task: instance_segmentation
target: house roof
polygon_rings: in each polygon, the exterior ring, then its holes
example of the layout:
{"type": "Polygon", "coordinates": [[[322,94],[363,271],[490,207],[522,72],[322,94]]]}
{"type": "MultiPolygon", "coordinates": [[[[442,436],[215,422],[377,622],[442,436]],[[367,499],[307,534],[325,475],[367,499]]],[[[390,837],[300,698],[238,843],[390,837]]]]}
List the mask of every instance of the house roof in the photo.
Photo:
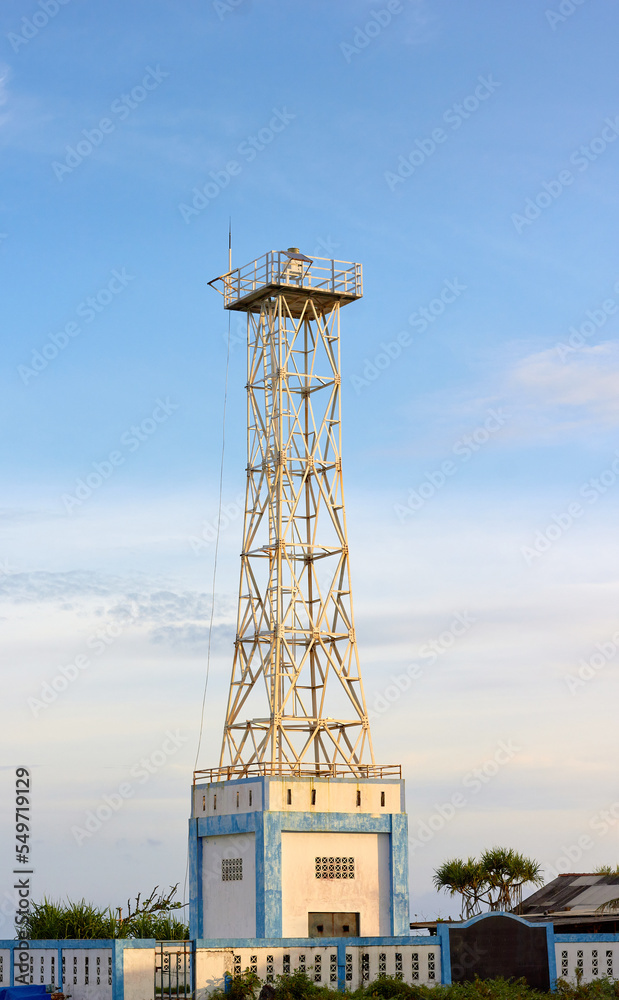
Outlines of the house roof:
{"type": "Polygon", "coordinates": [[[567,873],[559,876],[524,900],[518,908],[518,913],[527,919],[536,918],[551,919],[560,915],[571,922],[583,917],[610,918],[616,918],[619,913],[619,905],[610,910],[600,911],[600,907],[614,899],[619,899],[619,874],[581,873],[567,873]]]}

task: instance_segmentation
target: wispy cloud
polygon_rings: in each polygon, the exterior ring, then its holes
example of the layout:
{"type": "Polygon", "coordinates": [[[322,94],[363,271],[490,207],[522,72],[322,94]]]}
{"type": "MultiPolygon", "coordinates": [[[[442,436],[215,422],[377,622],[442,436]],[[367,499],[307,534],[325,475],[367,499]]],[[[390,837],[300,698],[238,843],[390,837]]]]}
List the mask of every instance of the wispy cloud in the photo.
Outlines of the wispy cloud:
{"type": "MultiPolygon", "coordinates": [[[[78,618],[112,622],[139,630],[150,641],[159,645],[188,648],[203,647],[208,637],[208,626],[212,603],[211,595],[201,591],[164,588],[145,577],[123,578],[90,571],[75,570],[64,572],[37,571],[14,573],[0,578],[0,597],[6,613],[18,605],[41,606],[42,612],[50,605],[60,611],[74,613],[78,618]]],[[[214,640],[216,646],[223,635],[227,641],[235,609],[235,602],[228,595],[216,598],[214,640]]]]}
{"type": "Polygon", "coordinates": [[[558,419],[558,425],[572,427],[576,424],[597,424],[603,428],[614,427],[619,423],[619,343],[607,341],[596,345],[583,346],[578,352],[562,360],[556,348],[546,350],[528,355],[519,362],[514,369],[511,381],[514,389],[524,391],[529,402],[541,409],[564,408],[558,419]]]}

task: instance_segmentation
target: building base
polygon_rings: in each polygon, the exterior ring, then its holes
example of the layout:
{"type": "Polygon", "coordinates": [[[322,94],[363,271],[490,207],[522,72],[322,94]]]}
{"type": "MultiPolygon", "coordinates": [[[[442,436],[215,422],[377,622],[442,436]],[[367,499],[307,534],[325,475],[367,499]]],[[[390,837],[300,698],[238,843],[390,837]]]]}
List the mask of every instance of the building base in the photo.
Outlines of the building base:
{"type": "Polygon", "coordinates": [[[400,936],[409,933],[407,817],[404,806],[404,784],[401,779],[260,776],[198,784],[193,787],[193,810],[190,825],[190,925],[192,937],[211,940],[226,939],[368,937],[400,936]]]}

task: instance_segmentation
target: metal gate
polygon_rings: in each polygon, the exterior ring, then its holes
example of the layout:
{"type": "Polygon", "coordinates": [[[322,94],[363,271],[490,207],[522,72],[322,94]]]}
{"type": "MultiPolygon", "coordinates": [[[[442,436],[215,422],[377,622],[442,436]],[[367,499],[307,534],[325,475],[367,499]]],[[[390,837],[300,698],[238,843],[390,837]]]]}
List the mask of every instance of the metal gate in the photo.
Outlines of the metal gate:
{"type": "Polygon", "coordinates": [[[193,1000],[192,941],[169,941],[167,942],[157,942],[155,954],[155,1000],[193,1000]]]}

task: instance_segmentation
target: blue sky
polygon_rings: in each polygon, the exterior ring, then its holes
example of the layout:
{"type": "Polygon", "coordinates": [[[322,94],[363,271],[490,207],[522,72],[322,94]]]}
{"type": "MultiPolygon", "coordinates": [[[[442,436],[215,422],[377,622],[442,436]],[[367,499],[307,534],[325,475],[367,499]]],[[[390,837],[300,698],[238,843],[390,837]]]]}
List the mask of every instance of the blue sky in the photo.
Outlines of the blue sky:
{"type": "MultiPolygon", "coordinates": [[[[377,760],[404,764],[412,842],[411,912],[428,917],[457,911],[431,888],[432,869],[447,858],[506,843],[543,861],[547,874],[617,861],[619,824],[598,819],[617,799],[618,581],[617,561],[619,316],[617,6],[609,0],[458,4],[428,0],[286,4],[274,0],[109,2],[4,0],[0,18],[0,215],[2,475],[0,582],[3,665],[3,878],[10,889],[12,782],[16,764],[32,767],[34,892],[119,905],[131,894],[184,879],[188,789],[197,746],[213,568],[209,529],[216,517],[226,350],[227,316],[207,281],[227,268],[227,218],[232,217],[234,263],[294,244],[310,255],[362,262],[366,295],[342,314],[344,464],[357,630],[377,760]],[[126,780],[133,791],[106,823],[79,843],[71,831],[126,780]],[[74,504],[76,483],[98,469],[106,472],[99,487],[74,504]],[[43,709],[34,703],[59,675],[68,685],[43,709]],[[448,804],[459,792],[467,801],[452,814],[448,804]]],[[[231,661],[241,528],[236,503],[245,481],[244,356],[240,321],[233,315],[224,486],[229,522],[222,534],[216,593],[213,657],[200,765],[216,763],[231,661]]]]}

